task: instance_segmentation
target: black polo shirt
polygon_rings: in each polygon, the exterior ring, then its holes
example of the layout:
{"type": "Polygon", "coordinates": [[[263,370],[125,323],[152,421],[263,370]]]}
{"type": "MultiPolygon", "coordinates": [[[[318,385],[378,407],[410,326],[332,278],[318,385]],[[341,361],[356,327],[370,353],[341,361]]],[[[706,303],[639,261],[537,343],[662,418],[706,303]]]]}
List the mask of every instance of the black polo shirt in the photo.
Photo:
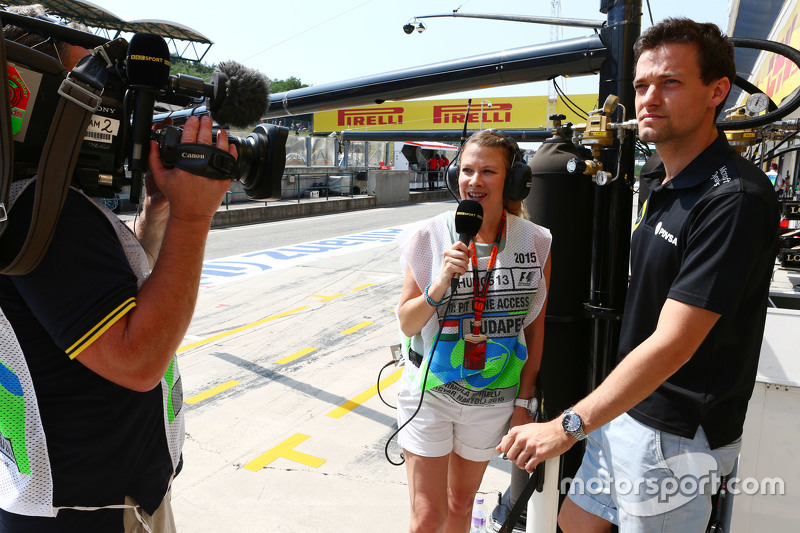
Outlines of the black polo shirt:
{"type": "MultiPolygon", "coordinates": [[[[720,314],[720,318],[693,357],[652,394],[629,412],[632,417],[656,429],[691,438],[701,424],[713,449],[728,444],[741,435],[748,402],[753,390],[765,321],[769,284],[776,258],[779,215],[776,195],[766,175],[735,152],[720,131],[719,137],[678,175],[668,182],[653,189],[638,218],[631,241],[631,276],[622,325],[619,360],[654,333],[664,302],[669,298],[720,314]]],[[[664,167],[660,164],[648,177],[663,181],[664,167]]]]}
{"type": "MultiPolygon", "coordinates": [[[[117,235],[108,220],[87,198],[70,189],[52,240],[41,264],[30,273],[22,276],[0,276],[0,305],[13,328],[29,368],[46,437],[53,481],[53,501],[55,506],[105,506],[122,504],[126,496],[131,496],[149,513],[153,513],[164,497],[173,470],[165,433],[162,391],[160,385],[147,392],[129,390],[103,378],[67,355],[67,350],[124,302],[137,294],[137,281],[117,235]]],[[[79,511],[67,509],[59,511],[57,518],[23,516],[0,510],[0,532],[40,533],[123,532],[122,510],[79,511]]],[[[35,188],[32,184],[21,195],[10,212],[8,229],[0,240],[0,246],[19,248],[24,240],[30,220],[35,188]]]]}

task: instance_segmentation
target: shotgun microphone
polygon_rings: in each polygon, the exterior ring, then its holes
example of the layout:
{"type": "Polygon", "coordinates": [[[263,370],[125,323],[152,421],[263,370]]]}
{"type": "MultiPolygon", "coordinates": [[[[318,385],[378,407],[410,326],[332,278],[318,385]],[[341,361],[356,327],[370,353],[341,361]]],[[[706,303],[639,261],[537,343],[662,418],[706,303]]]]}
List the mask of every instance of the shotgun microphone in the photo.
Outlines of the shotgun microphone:
{"type": "Polygon", "coordinates": [[[211,116],[219,125],[243,129],[258,123],[266,114],[269,104],[270,80],[263,74],[257,71],[246,67],[234,61],[223,61],[217,65],[211,81],[214,88],[214,94],[209,98],[208,107],[211,116]]]}
{"type": "Polygon", "coordinates": [[[217,65],[209,83],[200,78],[183,74],[170,75],[167,102],[186,107],[191,105],[197,99],[206,98],[205,110],[220,127],[242,130],[259,123],[266,114],[269,106],[270,80],[263,74],[234,61],[227,60],[217,65]]]}

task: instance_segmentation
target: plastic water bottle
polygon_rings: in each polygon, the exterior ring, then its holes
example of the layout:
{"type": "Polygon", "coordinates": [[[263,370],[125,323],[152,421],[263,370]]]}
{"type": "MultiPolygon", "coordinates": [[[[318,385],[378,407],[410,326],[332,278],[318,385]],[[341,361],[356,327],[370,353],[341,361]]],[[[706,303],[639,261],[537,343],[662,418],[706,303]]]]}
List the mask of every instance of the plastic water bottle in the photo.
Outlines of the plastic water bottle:
{"type": "Polygon", "coordinates": [[[487,533],[487,521],[488,513],[485,505],[483,496],[477,495],[474,502],[471,520],[470,533],[487,533]]]}

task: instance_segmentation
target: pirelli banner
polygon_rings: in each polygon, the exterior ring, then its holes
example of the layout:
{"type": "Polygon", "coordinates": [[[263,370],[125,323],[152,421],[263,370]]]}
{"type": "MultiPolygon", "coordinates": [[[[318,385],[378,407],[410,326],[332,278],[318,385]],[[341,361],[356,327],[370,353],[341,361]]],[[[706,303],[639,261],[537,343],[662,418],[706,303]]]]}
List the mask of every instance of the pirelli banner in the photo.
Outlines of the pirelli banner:
{"type": "MultiPolygon", "coordinates": [[[[328,133],[336,131],[390,131],[443,130],[462,129],[466,120],[470,129],[486,128],[509,129],[534,129],[550,127],[547,96],[535,96],[531,97],[505,97],[473,102],[468,113],[465,99],[399,101],[354,108],[350,108],[314,113],[314,133],[328,133]]],[[[597,94],[569,96],[574,105],[587,112],[597,107],[597,94]]],[[[579,124],[586,121],[568,109],[559,97],[554,113],[566,115],[568,121],[579,124]]]]}

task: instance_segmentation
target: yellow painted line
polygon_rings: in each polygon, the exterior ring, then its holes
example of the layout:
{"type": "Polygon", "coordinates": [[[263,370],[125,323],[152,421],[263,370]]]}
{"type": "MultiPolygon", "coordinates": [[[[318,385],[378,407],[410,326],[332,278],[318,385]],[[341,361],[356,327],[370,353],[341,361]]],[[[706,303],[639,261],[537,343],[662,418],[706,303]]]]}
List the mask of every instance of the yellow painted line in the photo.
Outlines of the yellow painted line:
{"type": "Polygon", "coordinates": [[[231,388],[239,384],[239,381],[232,380],[212,388],[204,392],[184,400],[187,404],[195,404],[207,399],[213,396],[231,388]]]}
{"type": "Polygon", "coordinates": [[[341,294],[337,294],[329,296],[323,295],[313,294],[310,296],[314,297],[319,298],[322,303],[344,296],[344,294],[339,293],[341,294]]]}
{"type": "Polygon", "coordinates": [[[316,350],[317,349],[313,347],[309,347],[288,356],[275,362],[278,364],[287,364],[303,356],[316,350]]]}
{"type": "Polygon", "coordinates": [[[262,319],[252,323],[213,336],[178,348],[177,353],[180,353],[194,348],[229,336],[277,319],[308,309],[308,306],[303,306],[262,319]]]}
{"type": "Polygon", "coordinates": [[[337,418],[341,418],[342,417],[377,394],[378,388],[384,389],[397,381],[402,374],[402,367],[382,380],[381,381],[378,386],[374,386],[371,387],[346,403],[327,414],[328,417],[337,418]]]}
{"type": "Polygon", "coordinates": [[[310,437],[299,433],[287,439],[282,443],[246,464],[244,468],[257,472],[272,462],[279,458],[283,458],[309,466],[317,468],[326,462],[326,460],[294,450],[294,448],[310,437]]]}
{"type": "Polygon", "coordinates": [[[364,284],[366,285],[359,286],[352,289],[350,290],[354,291],[357,291],[365,289],[374,285],[375,284],[364,284]]]}
{"type": "Polygon", "coordinates": [[[369,321],[366,321],[341,332],[342,334],[347,335],[355,332],[373,323],[369,321]]]}

